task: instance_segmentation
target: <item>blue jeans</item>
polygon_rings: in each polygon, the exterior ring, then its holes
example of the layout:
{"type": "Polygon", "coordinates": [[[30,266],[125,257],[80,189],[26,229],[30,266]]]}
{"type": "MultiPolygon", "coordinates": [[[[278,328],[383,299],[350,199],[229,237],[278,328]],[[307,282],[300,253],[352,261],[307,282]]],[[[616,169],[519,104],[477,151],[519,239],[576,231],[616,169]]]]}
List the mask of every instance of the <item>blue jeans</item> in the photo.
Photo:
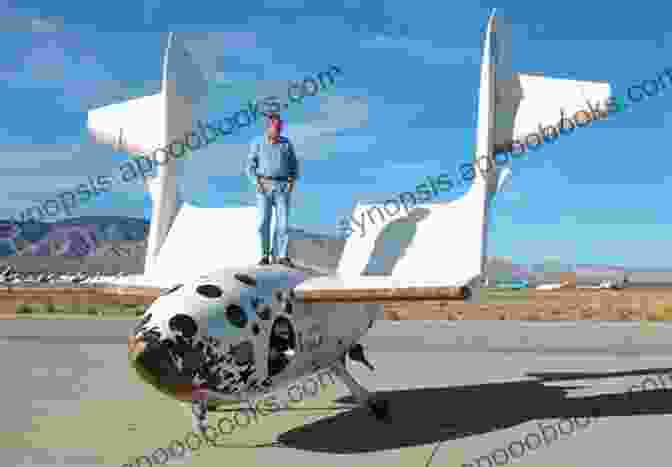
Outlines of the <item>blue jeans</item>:
{"type": "Polygon", "coordinates": [[[256,193],[257,203],[257,229],[261,245],[262,256],[269,256],[272,254],[276,257],[283,258],[288,256],[288,225],[290,194],[287,190],[287,182],[272,182],[272,189],[268,192],[256,193]],[[273,237],[273,243],[271,251],[271,238],[270,231],[272,208],[275,207],[275,229],[273,237]]]}

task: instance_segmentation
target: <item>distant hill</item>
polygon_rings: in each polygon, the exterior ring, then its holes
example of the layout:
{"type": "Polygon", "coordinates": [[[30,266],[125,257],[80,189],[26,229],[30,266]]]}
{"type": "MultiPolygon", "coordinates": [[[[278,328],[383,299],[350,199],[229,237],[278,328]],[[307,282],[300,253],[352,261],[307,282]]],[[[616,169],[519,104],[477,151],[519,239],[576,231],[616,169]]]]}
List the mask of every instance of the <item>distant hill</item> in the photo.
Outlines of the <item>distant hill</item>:
{"type": "Polygon", "coordinates": [[[44,271],[68,273],[83,271],[94,273],[115,274],[119,272],[138,273],[143,272],[146,247],[146,238],[149,231],[149,222],[143,219],[112,216],[87,216],[55,222],[30,222],[14,224],[6,220],[0,220],[0,263],[11,264],[19,271],[28,272],[39,272],[44,271]]]}
{"type": "Polygon", "coordinates": [[[512,263],[511,258],[491,257],[488,260],[488,276],[493,280],[497,280],[499,274],[508,270],[512,280],[527,280],[534,284],[538,283],[560,281],[562,280],[562,274],[569,272],[575,273],[579,283],[587,281],[592,282],[599,281],[599,276],[605,280],[620,272],[626,272],[631,285],[642,286],[672,285],[672,268],[636,267],[629,267],[600,264],[556,264],[556,271],[545,271],[543,264],[524,265],[512,263]]]}
{"type": "MultiPolygon", "coordinates": [[[[72,272],[91,268],[95,271],[142,273],[150,224],[147,219],[116,216],[84,216],[55,222],[30,222],[13,224],[8,220],[0,220],[0,263],[13,264],[20,270],[31,271],[49,270],[55,272],[72,272]]],[[[290,239],[289,252],[290,256],[306,264],[320,267],[329,271],[335,271],[345,246],[345,240],[335,235],[310,232],[300,228],[290,228],[290,239]]],[[[508,270],[513,279],[528,279],[543,273],[543,264],[528,265],[512,263],[512,258],[488,257],[488,268],[491,273],[508,270]]],[[[635,274],[631,278],[646,281],[672,281],[672,268],[624,268],[635,274]]],[[[623,270],[621,266],[599,265],[576,265],[558,264],[559,271],[614,271],[623,270]]]]}
{"type": "MultiPolygon", "coordinates": [[[[147,239],[150,222],[144,219],[113,216],[87,216],[56,222],[27,222],[14,225],[9,220],[0,220],[0,263],[11,264],[21,271],[77,272],[81,270],[114,274],[118,272],[143,273],[147,239]]],[[[302,262],[329,270],[336,269],[345,241],[328,235],[313,233],[297,228],[290,228],[290,255],[302,262]]]]}
{"type": "Polygon", "coordinates": [[[144,241],[149,231],[149,222],[143,219],[120,217],[87,216],[55,222],[29,222],[13,224],[7,220],[0,220],[0,257],[29,255],[42,256],[86,256],[93,253],[96,247],[110,241],[144,241]],[[59,254],[53,250],[53,242],[74,243],[59,254]],[[80,247],[86,243],[88,248],[80,247]]]}

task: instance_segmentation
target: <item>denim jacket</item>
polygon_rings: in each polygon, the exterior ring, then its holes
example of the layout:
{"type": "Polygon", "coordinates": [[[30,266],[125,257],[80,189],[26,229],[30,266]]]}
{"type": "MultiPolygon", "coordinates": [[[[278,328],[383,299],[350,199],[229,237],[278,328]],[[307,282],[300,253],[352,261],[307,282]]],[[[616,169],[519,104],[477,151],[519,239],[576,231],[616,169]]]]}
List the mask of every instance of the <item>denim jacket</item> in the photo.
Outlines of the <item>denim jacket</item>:
{"type": "Polygon", "coordinates": [[[250,152],[247,160],[246,169],[246,174],[252,183],[256,185],[256,177],[260,176],[284,178],[290,177],[296,180],[299,178],[299,165],[292,145],[288,138],[280,136],[278,143],[274,144],[268,141],[266,135],[262,135],[251,142],[250,152]]]}

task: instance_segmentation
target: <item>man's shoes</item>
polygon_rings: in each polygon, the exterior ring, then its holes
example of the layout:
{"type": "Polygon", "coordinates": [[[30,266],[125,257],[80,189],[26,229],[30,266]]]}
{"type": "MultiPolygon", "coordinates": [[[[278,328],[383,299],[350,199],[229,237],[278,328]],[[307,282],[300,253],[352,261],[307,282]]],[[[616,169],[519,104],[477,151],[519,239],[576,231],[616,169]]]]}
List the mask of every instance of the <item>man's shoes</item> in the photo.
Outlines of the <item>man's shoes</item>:
{"type": "Polygon", "coordinates": [[[290,259],[291,258],[285,257],[284,258],[280,258],[277,262],[277,263],[287,267],[293,268],[294,266],[294,265],[290,259]]]}
{"type": "Polygon", "coordinates": [[[268,256],[264,256],[259,262],[258,265],[261,266],[266,266],[271,264],[268,256]]]}

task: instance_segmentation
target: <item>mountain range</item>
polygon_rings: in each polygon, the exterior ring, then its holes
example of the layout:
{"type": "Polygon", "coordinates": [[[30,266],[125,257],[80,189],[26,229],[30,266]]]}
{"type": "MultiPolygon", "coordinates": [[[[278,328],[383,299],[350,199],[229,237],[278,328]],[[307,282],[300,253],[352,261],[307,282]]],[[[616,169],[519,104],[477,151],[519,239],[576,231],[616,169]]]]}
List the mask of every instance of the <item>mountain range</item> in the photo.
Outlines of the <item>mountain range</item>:
{"type": "MultiPolygon", "coordinates": [[[[147,219],[116,216],[86,216],[54,222],[29,222],[15,224],[8,220],[0,220],[0,258],[4,258],[4,263],[14,263],[18,257],[42,257],[42,261],[50,267],[59,263],[45,258],[69,258],[79,265],[86,257],[101,265],[107,260],[118,263],[119,258],[134,258],[132,269],[142,269],[146,250],[146,244],[150,223],[147,219]]],[[[290,228],[290,256],[329,270],[336,270],[345,242],[343,238],[326,234],[309,232],[299,228],[290,228]]],[[[489,257],[487,269],[497,269],[496,265],[505,269],[512,268],[513,278],[523,279],[534,273],[542,272],[549,265],[537,264],[529,265],[512,263],[511,258],[489,257]]],[[[553,268],[556,272],[575,271],[592,271],[597,272],[623,270],[622,266],[598,265],[571,265],[553,261],[553,268]]],[[[629,271],[667,273],[672,271],[659,268],[625,268],[629,271]]],[[[26,265],[42,264],[37,259],[17,261],[26,265]]]]}
{"type": "MultiPolygon", "coordinates": [[[[28,272],[48,271],[53,272],[77,272],[83,270],[92,272],[115,273],[120,272],[141,273],[143,269],[150,223],[145,219],[110,216],[87,216],[56,222],[30,222],[14,224],[8,220],[0,220],[0,262],[14,265],[18,270],[28,272]]],[[[290,228],[289,252],[292,257],[304,262],[330,271],[336,269],[345,241],[332,236],[310,232],[297,228],[290,228]]]]}

